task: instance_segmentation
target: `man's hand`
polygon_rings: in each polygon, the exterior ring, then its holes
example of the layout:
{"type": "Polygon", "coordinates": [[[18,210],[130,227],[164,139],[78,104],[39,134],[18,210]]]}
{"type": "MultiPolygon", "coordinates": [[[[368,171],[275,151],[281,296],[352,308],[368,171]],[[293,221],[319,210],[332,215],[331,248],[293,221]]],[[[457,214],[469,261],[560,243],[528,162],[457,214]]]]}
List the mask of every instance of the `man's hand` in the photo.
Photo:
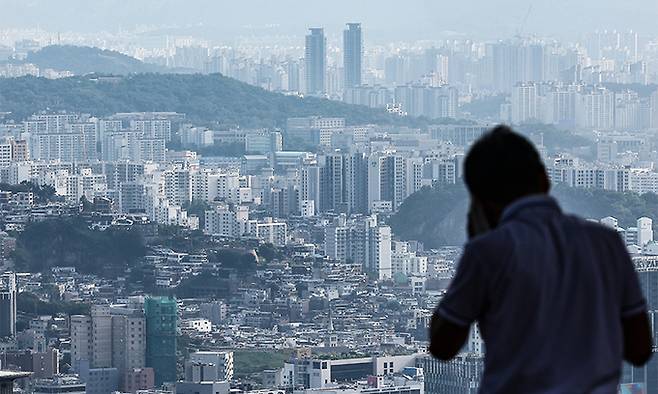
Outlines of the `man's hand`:
{"type": "Polygon", "coordinates": [[[430,344],[428,349],[431,354],[435,357],[445,361],[454,358],[461,349],[468,338],[470,327],[463,327],[450,322],[442,318],[435,312],[431,320],[429,331],[430,344]]]}
{"type": "Polygon", "coordinates": [[[467,230],[469,239],[471,239],[478,235],[480,235],[490,230],[491,227],[489,223],[483,206],[481,202],[474,197],[472,195],[469,210],[467,216],[467,230]]]}
{"type": "Polygon", "coordinates": [[[624,338],[624,359],[635,366],[642,366],[652,357],[652,338],[649,320],[646,312],[643,312],[638,314],[622,319],[622,326],[624,338]]]}

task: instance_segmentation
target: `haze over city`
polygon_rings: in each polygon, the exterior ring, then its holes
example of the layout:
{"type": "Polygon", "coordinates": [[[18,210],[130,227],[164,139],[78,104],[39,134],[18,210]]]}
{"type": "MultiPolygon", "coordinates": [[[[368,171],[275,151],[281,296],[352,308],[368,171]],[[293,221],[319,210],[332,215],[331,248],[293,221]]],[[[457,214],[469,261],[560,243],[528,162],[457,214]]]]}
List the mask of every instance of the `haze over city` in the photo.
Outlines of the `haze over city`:
{"type": "Polygon", "coordinates": [[[588,0],[576,2],[565,0],[550,1],[546,0],[523,1],[517,0],[488,1],[476,0],[452,1],[411,0],[403,2],[388,0],[371,0],[359,1],[341,0],[326,2],[295,0],[270,1],[266,0],[231,1],[191,0],[142,0],[138,1],[106,0],[89,1],[79,0],[50,1],[46,0],[3,0],[0,22],[4,27],[39,27],[55,31],[93,32],[100,30],[116,31],[121,28],[128,29],[141,25],[159,25],[185,27],[202,26],[201,30],[216,38],[230,38],[235,35],[255,31],[245,26],[262,29],[266,26],[277,25],[279,29],[269,29],[286,34],[295,34],[309,26],[321,25],[331,29],[339,29],[346,21],[357,20],[368,27],[370,39],[394,40],[401,39],[433,39],[448,32],[453,32],[475,38],[506,38],[515,34],[520,27],[524,27],[527,33],[566,37],[598,29],[637,30],[648,34],[657,33],[654,21],[658,14],[658,4],[649,0],[634,1],[631,7],[623,2],[608,0],[588,0]]]}
{"type": "Polygon", "coordinates": [[[658,360],[648,344],[657,331],[653,329],[635,355],[615,340],[627,324],[629,310],[641,318],[658,319],[658,243],[654,223],[658,213],[658,2],[645,0],[628,3],[606,0],[465,1],[313,0],[0,0],[0,391],[32,393],[251,394],[465,394],[488,391],[487,383],[506,380],[510,388],[523,367],[554,371],[535,383],[549,392],[582,392],[601,380],[587,374],[598,359],[606,362],[606,388],[621,393],[658,393],[658,360]],[[488,293],[503,282],[506,290],[527,284],[522,295],[509,296],[526,309],[496,322],[533,322],[542,302],[566,299],[556,316],[540,317],[512,340],[526,341],[504,357],[524,356],[542,365],[509,360],[509,369],[488,367],[487,350],[498,327],[480,331],[490,309],[478,307],[477,316],[446,309],[462,289],[468,302],[486,293],[485,307],[497,300],[488,293]],[[597,326],[561,348],[536,337],[597,326]],[[506,200],[476,196],[466,168],[493,193],[523,192],[506,200]],[[550,280],[551,264],[587,270],[585,277],[550,280]],[[487,268],[522,263],[506,277],[463,271],[487,268]],[[548,291],[565,298],[536,296],[553,283],[578,287],[548,291]],[[540,226],[560,222],[581,226],[569,233],[540,226]],[[607,325],[587,313],[611,311],[614,321],[607,325]],[[466,166],[475,145],[487,159],[466,166]],[[486,251],[488,237],[515,233],[486,251]],[[627,291],[599,287],[625,279],[627,291]],[[623,275],[598,270],[624,264],[623,275]],[[532,246],[514,242],[542,233],[532,246]],[[532,222],[534,231],[518,231],[519,223],[532,222]],[[472,263],[481,249],[487,264],[472,263]],[[441,332],[441,327],[459,333],[457,340],[441,332]],[[606,242],[591,241],[604,233],[606,242]]]}

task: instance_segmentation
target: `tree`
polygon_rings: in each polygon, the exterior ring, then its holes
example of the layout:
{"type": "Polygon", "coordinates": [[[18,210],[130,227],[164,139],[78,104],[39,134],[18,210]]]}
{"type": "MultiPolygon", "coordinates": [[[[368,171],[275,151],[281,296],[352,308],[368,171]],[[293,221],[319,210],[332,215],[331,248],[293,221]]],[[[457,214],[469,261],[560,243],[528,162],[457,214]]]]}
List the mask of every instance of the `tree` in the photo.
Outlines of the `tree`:
{"type": "Polygon", "coordinates": [[[61,302],[62,301],[48,302],[40,300],[38,296],[32,293],[26,292],[20,292],[17,297],[17,311],[31,315],[47,315],[64,314],[68,315],[77,314],[90,314],[90,305],[81,303],[61,302]]]}
{"type": "Polygon", "coordinates": [[[211,261],[221,263],[222,267],[231,269],[235,269],[239,273],[246,274],[255,272],[257,265],[256,257],[254,254],[235,249],[218,249],[210,252],[208,256],[211,261]]]}
{"type": "Polygon", "coordinates": [[[13,193],[28,192],[32,192],[34,197],[35,203],[40,204],[44,204],[55,201],[60,201],[63,199],[56,195],[55,189],[50,185],[39,185],[29,181],[24,181],[19,184],[0,183],[0,191],[8,191],[13,193]]]}
{"type": "Polygon", "coordinates": [[[188,213],[188,215],[196,215],[199,219],[199,226],[202,230],[205,225],[205,212],[211,209],[210,204],[204,200],[198,199],[192,199],[192,201],[183,205],[183,207],[188,213]]]}
{"type": "Polygon", "coordinates": [[[273,244],[269,243],[263,243],[258,246],[257,251],[257,255],[267,261],[271,261],[278,257],[280,255],[277,251],[276,247],[273,244]]]}
{"type": "Polygon", "coordinates": [[[80,199],[80,211],[83,212],[89,212],[93,211],[93,204],[83,195],[80,199]]]}

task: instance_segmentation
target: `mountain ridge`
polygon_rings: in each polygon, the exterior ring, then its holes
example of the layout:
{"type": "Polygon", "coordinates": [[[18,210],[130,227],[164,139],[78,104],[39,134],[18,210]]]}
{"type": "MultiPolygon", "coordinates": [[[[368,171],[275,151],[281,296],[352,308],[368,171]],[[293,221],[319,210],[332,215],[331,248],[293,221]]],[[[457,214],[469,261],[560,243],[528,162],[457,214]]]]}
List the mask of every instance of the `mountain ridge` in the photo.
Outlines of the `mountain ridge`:
{"type": "Polygon", "coordinates": [[[121,75],[136,73],[161,72],[168,72],[166,68],[157,65],[145,63],[135,58],[116,51],[85,46],[63,45],[50,45],[28,54],[24,62],[34,64],[42,68],[47,68],[59,71],[69,71],[76,75],[82,75],[94,73],[121,75]]]}
{"type": "Polygon", "coordinates": [[[10,112],[7,118],[19,121],[38,111],[63,111],[87,113],[96,116],[105,116],[119,112],[146,112],[161,111],[185,113],[190,121],[200,124],[217,124],[241,127],[284,127],[287,118],[309,116],[344,117],[348,124],[393,124],[420,127],[429,124],[460,123],[473,123],[465,120],[441,119],[431,120],[423,118],[401,117],[390,114],[385,109],[376,109],[313,97],[290,96],[265,90],[219,74],[166,74],[146,73],[107,78],[111,75],[91,74],[51,80],[37,77],[0,78],[0,112],[10,112]]]}

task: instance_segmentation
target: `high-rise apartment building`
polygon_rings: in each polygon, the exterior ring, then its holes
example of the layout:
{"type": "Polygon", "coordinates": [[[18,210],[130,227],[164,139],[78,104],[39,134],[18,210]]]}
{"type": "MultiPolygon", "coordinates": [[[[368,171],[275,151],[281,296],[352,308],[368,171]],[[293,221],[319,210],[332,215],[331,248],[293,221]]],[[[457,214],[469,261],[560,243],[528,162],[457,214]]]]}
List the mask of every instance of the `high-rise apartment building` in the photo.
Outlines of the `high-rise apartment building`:
{"type": "Polygon", "coordinates": [[[362,38],[361,23],[347,23],[347,29],[343,31],[344,69],[344,88],[351,88],[361,85],[362,61],[363,50],[362,47],[362,38]]]}
{"type": "Polygon", "coordinates": [[[136,369],[144,368],[145,364],[146,342],[146,325],[143,307],[143,298],[135,297],[126,304],[108,305],[92,305],[91,316],[79,315],[71,316],[70,328],[71,336],[71,360],[74,370],[79,373],[87,383],[91,385],[90,379],[108,373],[114,376],[112,380],[123,383],[126,374],[136,369]]]}
{"type": "MultiPolygon", "coordinates": [[[[9,166],[13,161],[24,161],[28,159],[26,158],[23,160],[16,160],[16,156],[14,152],[16,145],[16,140],[11,137],[0,137],[0,166],[3,167],[9,166]]],[[[26,140],[21,142],[27,147],[26,140]]]]}
{"type": "Polygon", "coordinates": [[[175,298],[163,297],[151,297],[146,299],[145,303],[146,327],[146,339],[147,343],[146,354],[146,365],[154,369],[155,373],[155,383],[157,387],[164,382],[174,382],[177,380],[176,357],[177,315],[177,304],[175,298]]]}
{"type": "Polygon", "coordinates": [[[364,270],[373,273],[380,279],[390,279],[392,275],[391,254],[391,230],[389,226],[378,224],[376,215],[350,218],[348,222],[346,215],[341,215],[331,224],[325,227],[325,252],[328,257],[340,261],[350,261],[363,266],[364,270]]]}
{"type": "Polygon", "coordinates": [[[652,219],[646,217],[642,217],[637,220],[637,245],[641,247],[645,246],[649,243],[653,241],[653,226],[652,219]]]}
{"type": "Polygon", "coordinates": [[[520,83],[515,85],[512,90],[511,107],[511,121],[515,124],[521,124],[539,120],[538,101],[538,88],[536,83],[520,83]]]}
{"type": "Polygon", "coordinates": [[[343,96],[343,101],[349,104],[362,105],[374,108],[386,108],[387,104],[390,104],[394,102],[393,92],[389,89],[385,87],[377,85],[376,86],[362,85],[352,87],[346,87],[343,96]]]}
{"type": "Polygon", "coordinates": [[[159,163],[165,162],[165,139],[161,138],[153,138],[145,137],[142,131],[127,130],[127,131],[110,132],[103,135],[102,152],[102,159],[108,161],[119,161],[123,160],[140,161],[153,161],[159,163]]]}
{"type": "Polygon", "coordinates": [[[171,141],[171,121],[168,119],[159,119],[145,119],[132,120],[130,123],[131,129],[140,132],[144,138],[161,139],[167,141],[171,141]]]}
{"type": "Polygon", "coordinates": [[[368,208],[367,203],[367,157],[363,154],[348,154],[336,153],[323,156],[320,159],[320,204],[319,209],[322,211],[332,211],[347,213],[366,213],[368,208]]]}
{"type": "Polygon", "coordinates": [[[425,275],[427,271],[427,267],[428,261],[426,256],[418,256],[415,252],[409,251],[408,244],[407,242],[397,241],[392,242],[391,262],[393,274],[401,274],[406,276],[415,275],[425,275]]]}
{"type": "Polygon", "coordinates": [[[204,232],[208,234],[239,238],[248,232],[249,210],[247,206],[238,206],[232,208],[225,204],[218,204],[211,210],[205,211],[205,221],[204,232]]]}
{"type": "Polygon", "coordinates": [[[77,162],[86,160],[86,155],[84,134],[80,132],[76,133],[59,133],[37,134],[31,134],[29,143],[30,149],[30,156],[33,160],[52,161],[57,160],[65,162],[77,162]]]}
{"type": "Polygon", "coordinates": [[[569,86],[565,87],[556,87],[547,92],[542,111],[542,122],[550,124],[554,124],[571,127],[574,126],[576,117],[576,91],[575,86],[569,86]]]}
{"type": "Polygon", "coordinates": [[[326,56],[326,39],[323,28],[311,28],[305,39],[305,86],[307,94],[316,95],[321,95],[325,93],[326,56]]]}
{"type": "Polygon", "coordinates": [[[406,175],[407,177],[406,161],[403,156],[392,154],[373,153],[369,158],[367,181],[368,183],[368,209],[372,211],[375,206],[384,202],[390,205],[391,210],[397,209],[408,195],[406,186],[407,186],[406,175]]]}
{"type": "Polygon", "coordinates": [[[250,220],[249,227],[249,234],[256,237],[262,242],[272,244],[276,246],[286,246],[288,234],[287,231],[287,223],[282,221],[275,220],[269,217],[267,217],[260,221],[250,220]]]}
{"type": "Polygon", "coordinates": [[[320,168],[317,164],[303,165],[300,171],[300,184],[298,201],[300,205],[300,212],[302,207],[313,211],[313,215],[317,211],[319,211],[320,203],[322,197],[320,193],[321,188],[320,184],[321,180],[321,172],[320,168]]]}
{"type": "Polygon", "coordinates": [[[16,332],[17,304],[17,293],[16,274],[11,272],[0,274],[0,338],[15,336],[16,332]]]}
{"type": "Polygon", "coordinates": [[[409,85],[397,86],[394,91],[395,102],[401,104],[403,111],[412,116],[422,116],[430,118],[454,118],[457,116],[458,100],[458,91],[453,87],[447,86],[432,86],[421,84],[407,84],[409,85]]]}
{"type": "Polygon", "coordinates": [[[436,126],[430,129],[432,138],[444,142],[449,142],[454,145],[464,147],[470,146],[473,143],[488,131],[492,127],[486,123],[485,125],[462,125],[436,126]]]}
{"type": "Polygon", "coordinates": [[[84,159],[91,161],[97,160],[99,156],[97,151],[98,133],[99,128],[97,122],[83,122],[79,123],[68,124],[67,131],[73,134],[83,135],[84,150],[83,155],[84,159]]]}
{"type": "Polygon", "coordinates": [[[600,166],[588,165],[569,158],[558,158],[547,164],[546,169],[551,183],[563,183],[570,187],[575,187],[601,189],[621,192],[629,190],[629,169],[621,167],[600,166]]]}
{"type": "Polygon", "coordinates": [[[164,189],[165,195],[171,203],[178,205],[183,205],[192,201],[192,177],[190,171],[187,169],[176,168],[164,171],[164,189]]]}
{"type": "Polygon", "coordinates": [[[577,96],[576,107],[576,125],[583,128],[601,130],[610,130],[614,128],[615,94],[611,91],[604,88],[594,88],[589,91],[583,92],[577,96]]]}
{"type": "Polygon", "coordinates": [[[391,279],[392,277],[391,248],[392,233],[390,227],[385,225],[376,225],[366,229],[367,232],[369,251],[365,266],[367,270],[375,273],[378,279],[382,280],[391,279]]]}
{"type": "Polygon", "coordinates": [[[492,86],[496,91],[508,92],[512,89],[514,85],[520,82],[540,82],[544,80],[544,65],[545,61],[544,57],[544,47],[538,44],[530,44],[518,42],[503,41],[497,43],[489,44],[486,49],[487,55],[486,57],[489,70],[492,86]]]}
{"type": "Polygon", "coordinates": [[[129,306],[119,306],[112,308],[112,366],[118,369],[121,376],[136,369],[144,368],[145,364],[146,346],[146,323],[144,314],[140,304],[140,308],[136,309],[129,306]]]}
{"type": "Polygon", "coordinates": [[[92,320],[91,316],[81,315],[72,315],[70,319],[71,352],[71,361],[73,369],[77,371],[78,367],[76,364],[78,364],[82,361],[91,362],[93,350],[93,341],[92,320]]]}

